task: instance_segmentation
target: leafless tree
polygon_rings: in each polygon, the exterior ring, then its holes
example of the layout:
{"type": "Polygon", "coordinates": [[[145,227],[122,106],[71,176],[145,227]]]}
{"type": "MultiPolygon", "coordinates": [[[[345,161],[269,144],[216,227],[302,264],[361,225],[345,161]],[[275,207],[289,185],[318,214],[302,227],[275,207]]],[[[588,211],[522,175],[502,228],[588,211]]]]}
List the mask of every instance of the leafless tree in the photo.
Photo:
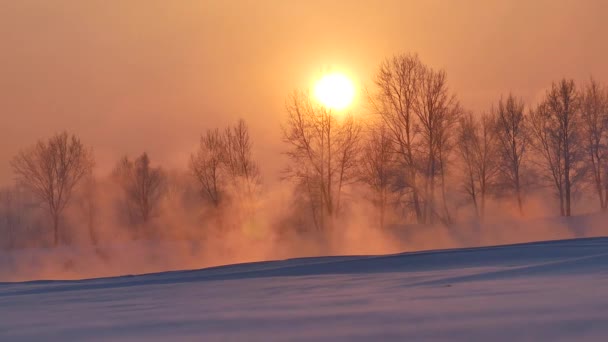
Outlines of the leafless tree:
{"type": "Polygon", "coordinates": [[[384,61],[381,65],[374,79],[375,89],[369,96],[373,111],[380,116],[388,131],[392,141],[391,145],[399,157],[403,172],[402,181],[405,187],[410,190],[412,204],[416,218],[419,223],[424,222],[419,175],[419,162],[416,154],[419,142],[419,133],[416,127],[416,117],[414,111],[415,104],[420,91],[420,78],[424,71],[424,67],[417,55],[405,54],[407,55],[398,55],[384,61]]]}
{"type": "Polygon", "coordinates": [[[160,167],[152,167],[147,153],[144,153],[133,161],[126,157],[120,160],[114,171],[114,176],[124,192],[126,203],[132,223],[139,223],[146,224],[157,212],[166,188],[166,175],[160,167]]]}
{"type": "Polygon", "coordinates": [[[479,217],[478,202],[478,196],[479,188],[477,182],[477,177],[475,165],[476,159],[476,149],[478,145],[477,136],[477,132],[478,128],[471,114],[462,117],[460,123],[458,133],[458,150],[464,167],[463,184],[464,191],[469,195],[474,206],[476,214],[479,217]]]}
{"type": "Polygon", "coordinates": [[[536,145],[544,160],[544,167],[556,188],[556,192],[560,200],[560,212],[562,216],[571,216],[571,209],[572,191],[575,183],[581,179],[583,169],[579,166],[583,156],[581,140],[581,122],[580,99],[574,81],[563,79],[557,83],[553,83],[552,87],[547,93],[546,98],[531,114],[531,129],[536,141],[536,145]]]}
{"type": "MultiPolygon", "coordinates": [[[[224,132],[224,151],[222,152],[227,183],[225,187],[227,190],[229,203],[234,214],[232,220],[233,226],[238,227],[244,224],[255,224],[261,181],[261,177],[258,165],[253,157],[252,149],[253,145],[250,137],[248,128],[244,120],[240,119],[234,126],[226,128],[224,132]]],[[[220,225],[227,225],[220,222],[220,225]]]]}
{"type": "Polygon", "coordinates": [[[81,190],[77,195],[77,200],[80,211],[86,222],[88,228],[90,241],[93,245],[97,245],[98,241],[98,237],[96,233],[96,227],[99,216],[99,210],[98,197],[99,193],[97,181],[93,175],[89,174],[84,178],[81,190]]]}
{"type": "Polygon", "coordinates": [[[514,195],[519,209],[520,215],[523,214],[523,189],[524,185],[523,178],[524,159],[528,151],[529,137],[526,117],[524,113],[524,102],[510,94],[506,100],[501,99],[498,104],[495,114],[495,126],[497,142],[497,160],[499,167],[499,176],[501,185],[510,190],[514,195]]]}
{"type": "Polygon", "coordinates": [[[247,126],[244,120],[239,120],[234,126],[226,128],[222,134],[218,129],[208,131],[201,139],[199,149],[191,157],[190,170],[200,185],[202,194],[216,209],[223,201],[228,199],[239,202],[252,200],[261,183],[259,167],[252,155],[252,143],[247,126]]]}
{"type": "Polygon", "coordinates": [[[463,183],[465,191],[470,197],[476,212],[478,218],[483,219],[485,215],[485,208],[486,198],[495,180],[498,168],[498,164],[495,159],[496,155],[496,138],[493,121],[490,115],[484,114],[478,119],[470,113],[461,117],[458,132],[458,149],[464,168],[464,181],[463,183]]]}
{"type": "Polygon", "coordinates": [[[583,90],[581,97],[581,109],[585,153],[588,157],[588,161],[593,177],[593,183],[599,199],[600,208],[605,211],[608,207],[608,89],[604,88],[596,81],[591,79],[583,90]]]}
{"type": "Polygon", "coordinates": [[[395,172],[395,156],[393,144],[389,131],[385,124],[381,123],[370,128],[363,146],[359,164],[360,166],[360,178],[361,182],[369,187],[373,193],[373,203],[378,211],[380,220],[380,229],[384,228],[386,212],[392,190],[391,187],[395,172]]]}
{"type": "Polygon", "coordinates": [[[307,93],[295,92],[288,102],[287,109],[287,122],[283,131],[283,140],[290,146],[286,154],[289,159],[289,165],[285,172],[286,177],[292,179],[302,188],[306,189],[310,203],[316,227],[320,230],[330,228],[334,217],[340,212],[344,186],[356,180],[356,174],[361,127],[352,116],[347,116],[337,119],[332,111],[312,101],[307,93]]]}
{"type": "MultiPolygon", "coordinates": [[[[247,126],[244,120],[240,119],[233,127],[226,128],[224,135],[224,144],[220,145],[224,147],[223,155],[227,173],[233,184],[244,188],[244,192],[247,197],[253,196],[259,186],[261,181],[259,167],[253,158],[252,153],[252,144],[247,126]]],[[[232,192],[241,192],[238,188],[232,192]]]]}
{"type": "Polygon", "coordinates": [[[431,223],[436,217],[445,223],[452,221],[447,205],[446,184],[447,167],[450,157],[453,137],[450,131],[457,123],[460,112],[460,107],[455,97],[448,88],[446,74],[443,70],[437,71],[423,64],[416,55],[398,55],[382,63],[375,79],[375,90],[369,97],[372,108],[380,116],[387,127],[404,171],[403,184],[409,191],[414,212],[419,223],[431,223]],[[436,189],[438,181],[441,189],[442,210],[436,204],[436,189]]]}
{"type": "Polygon", "coordinates": [[[420,135],[420,146],[424,180],[424,194],[425,204],[423,214],[425,221],[432,223],[436,216],[444,223],[449,223],[451,219],[447,204],[445,175],[447,171],[447,164],[451,148],[452,130],[457,123],[461,110],[455,95],[451,93],[447,85],[446,73],[442,70],[437,71],[425,66],[419,79],[420,89],[414,103],[414,112],[418,119],[420,135]],[[436,203],[436,184],[438,178],[440,182],[443,208],[443,213],[439,212],[436,203]]]}
{"type": "Polygon", "coordinates": [[[224,166],[224,158],[223,154],[225,150],[225,142],[219,130],[209,130],[205,135],[201,137],[199,148],[191,157],[190,164],[190,170],[200,185],[202,196],[208,200],[214,207],[218,208],[225,193],[223,187],[225,183],[224,166]]]}
{"type": "Polygon", "coordinates": [[[544,161],[536,163],[550,175],[550,178],[556,189],[560,202],[560,211],[561,215],[565,215],[564,199],[563,170],[562,164],[563,154],[562,150],[563,145],[551,122],[552,120],[547,104],[543,102],[538,105],[535,110],[530,111],[530,125],[531,131],[534,136],[535,148],[542,156],[544,161]]]}
{"type": "Polygon", "coordinates": [[[45,205],[51,217],[53,224],[53,239],[55,247],[59,242],[59,227],[62,214],[69,203],[74,190],[81,180],[91,172],[94,162],[91,150],[83,145],[78,137],[65,132],[56,135],[45,141],[40,141],[34,146],[17,154],[11,162],[12,167],[18,182],[22,184],[35,194],[45,205]]]}

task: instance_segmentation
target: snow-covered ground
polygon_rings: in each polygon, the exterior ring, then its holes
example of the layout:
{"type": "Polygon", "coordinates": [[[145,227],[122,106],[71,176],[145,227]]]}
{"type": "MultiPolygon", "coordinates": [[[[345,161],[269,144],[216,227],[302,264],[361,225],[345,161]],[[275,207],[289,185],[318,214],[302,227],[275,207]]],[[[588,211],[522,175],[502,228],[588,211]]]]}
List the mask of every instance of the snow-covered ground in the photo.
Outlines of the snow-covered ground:
{"type": "Polygon", "coordinates": [[[0,284],[0,341],[58,341],[109,340],[132,341],[260,341],[287,340],[366,341],[457,340],[602,341],[608,340],[608,238],[591,238],[504,246],[409,253],[396,255],[308,258],[234,265],[191,271],[178,271],[144,275],[74,281],[41,281],[0,284]]]}

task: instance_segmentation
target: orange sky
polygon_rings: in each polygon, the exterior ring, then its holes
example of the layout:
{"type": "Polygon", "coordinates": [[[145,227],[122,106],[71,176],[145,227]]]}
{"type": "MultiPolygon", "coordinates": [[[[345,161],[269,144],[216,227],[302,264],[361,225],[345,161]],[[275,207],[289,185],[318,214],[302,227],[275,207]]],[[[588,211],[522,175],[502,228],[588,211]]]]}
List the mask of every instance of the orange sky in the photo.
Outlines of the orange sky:
{"type": "Polygon", "coordinates": [[[592,75],[608,84],[608,24],[605,20],[607,1],[409,1],[405,0],[333,1],[252,0],[248,1],[66,0],[0,0],[0,185],[11,181],[9,159],[21,148],[62,129],[73,131],[94,147],[101,173],[105,172],[121,154],[148,151],[154,159],[170,167],[182,167],[204,129],[228,123],[241,116],[250,123],[258,157],[268,178],[273,178],[280,167],[280,128],[285,98],[295,88],[305,88],[325,70],[341,70],[351,75],[359,85],[367,83],[382,58],[401,52],[418,52],[425,63],[447,69],[450,83],[465,106],[478,111],[486,109],[503,93],[511,90],[530,101],[536,100],[552,80],[565,76],[583,80],[592,75]]]}

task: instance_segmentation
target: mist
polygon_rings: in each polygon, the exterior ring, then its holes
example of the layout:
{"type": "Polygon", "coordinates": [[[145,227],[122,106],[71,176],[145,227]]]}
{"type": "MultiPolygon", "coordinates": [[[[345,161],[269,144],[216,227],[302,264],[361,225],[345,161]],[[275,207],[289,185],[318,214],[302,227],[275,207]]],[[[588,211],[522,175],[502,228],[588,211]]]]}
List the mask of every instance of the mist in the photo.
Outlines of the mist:
{"type": "MultiPolygon", "coordinates": [[[[187,205],[190,209],[180,208],[175,203],[163,202],[164,213],[149,224],[144,238],[134,238],[133,227],[126,224],[118,216],[115,203],[107,193],[99,196],[99,218],[94,228],[97,242],[92,243],[81,212],[73,207],[68,213],[62,230],[63,243],[55,248],[50,243],[47,217],[42,212],[27,219],[25,229],[18,232],[10,249],[6,244],[6,226],[2,231],[4,243],[0,251],[1,281],[9,281],[81,279],[196,269],[233,264],[318,256],[372,255],[422,251],[426,250],[501,245],[536,241],[605,236],[608,217],[604,214],[588,214],[571,217],[555,217],[555,206],[548,205],[542,196],[528,200],[527,208],[535,214],[525,218],[518,217],[516,205],[510,207],[497,201],[489,204],[489,218],[482,224],[474,220],[464,220],[449,226],[438,224],[425,225],[396,223],[403,220],[393,213],[394,223],[383,229],[379,228],[376,210],[368,202],[351,203],[348,212],[330,232],[318,232],[311,228],[305,229],[294,215],[289,191],[278,190],[259,199],[255,225],[247,225],[235,217],[240,214],[233,208],[225,208],[219,217],[201,219],[200,201],[187,205]],[[224,227],[231,226],[230,230],[219,230],[218,220],[224,227]]],[[[105,186],[105,191],[119,191],[105,186]]]]}

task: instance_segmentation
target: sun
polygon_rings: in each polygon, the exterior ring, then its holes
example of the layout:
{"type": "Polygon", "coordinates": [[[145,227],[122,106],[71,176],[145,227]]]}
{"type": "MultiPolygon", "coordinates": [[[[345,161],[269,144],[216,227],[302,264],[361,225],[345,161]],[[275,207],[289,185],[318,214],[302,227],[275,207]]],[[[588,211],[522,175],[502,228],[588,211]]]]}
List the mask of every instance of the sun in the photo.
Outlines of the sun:
{"type": "Polygon", "coordinates": [[[353,101],[355,94],[355,88],[352,81],[344,75],[339,73],[334,73],[323,76],[316,84],[314,90],[314,94],[319,102],[329,109],[336,110],[342,110],[349,106],[353,101]]]}

